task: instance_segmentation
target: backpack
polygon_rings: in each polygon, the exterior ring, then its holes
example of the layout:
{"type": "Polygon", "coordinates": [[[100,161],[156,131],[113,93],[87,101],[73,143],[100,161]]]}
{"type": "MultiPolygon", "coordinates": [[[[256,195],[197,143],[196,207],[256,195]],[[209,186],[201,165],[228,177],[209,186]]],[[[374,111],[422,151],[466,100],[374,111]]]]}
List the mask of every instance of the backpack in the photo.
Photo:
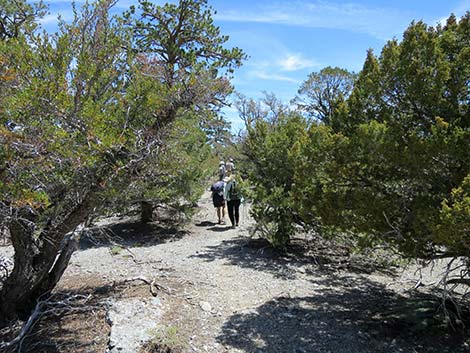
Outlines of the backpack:
{"type": "Polygon", "coordinates": [[[241,198],[241,196],[239,188],[235,179],[230,183],[230,187],[228,195],[230,200],[237,200],[241,198]]]}
{"type": "Polygon", "coordinates": [[[222,181],[218,181],[212,185],[211,190],[215,193],[219,193],[217,194],[222,195],[224,190],[224,182],[222,181]]]}

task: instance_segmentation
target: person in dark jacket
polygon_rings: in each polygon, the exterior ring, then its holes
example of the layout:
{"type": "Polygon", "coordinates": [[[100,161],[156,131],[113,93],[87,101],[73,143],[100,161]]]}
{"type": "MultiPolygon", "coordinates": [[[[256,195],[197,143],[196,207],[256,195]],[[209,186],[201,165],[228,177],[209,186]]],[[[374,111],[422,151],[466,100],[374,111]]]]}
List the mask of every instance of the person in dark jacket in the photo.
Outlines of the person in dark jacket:
{"type": "Polygon", "coordinates": [[[211,188],[213,204],[217,211],[218,223],[218,224],[222,224],[226,222],[224,221],[225,217],[225,203],[224,194],[225,182],[220,180],[212,184],[211,188]]]}

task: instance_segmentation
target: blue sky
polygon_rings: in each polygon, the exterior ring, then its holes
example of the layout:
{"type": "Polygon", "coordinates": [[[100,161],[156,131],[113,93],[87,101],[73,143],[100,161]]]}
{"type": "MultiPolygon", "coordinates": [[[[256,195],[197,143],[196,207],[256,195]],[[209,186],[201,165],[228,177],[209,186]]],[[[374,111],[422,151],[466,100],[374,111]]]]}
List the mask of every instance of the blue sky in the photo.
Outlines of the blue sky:
{"type": "MultiPolygon", "coordinates": [[[[233,81],[236,90],[248,97],[261,98],[263,91],[271,92],[286,103],[295,96],[298,88],[311,72],[318,71],[327,66],[338,66],[356,72],[361,69],[368,48],[373,48],[375,53],[379,53],[386,41],[394,37],[400,39],[403,32],[412,20],[423,20],[430,25],[434,25],[444,20],[452,13],[460,16],[470,9],[470,0],[397,0],[393,1],[377,0],[353,0],[349,1],[329,0],[299,0],[283,1],[261,0],[209,0],[209,5],[216,10],[215,23],[221,28],[221,32],[230,36],[229,45],[241,47],[249,56],[242,68],[236,71],[233,81]]],[[[43,21],[46,28],[54,25],[58,12],[66,19],[71,18],[70,7],[71,1],[63,0],[46,0],[51,12],[43,21]]],[[[234,132],[242,126],[233,108],[227,108],[223,112],[231,122],[234,132]]],[[[125,8],[132,4],[137,4],[137,0],[119,0],[117,6],[125,8]]]]}

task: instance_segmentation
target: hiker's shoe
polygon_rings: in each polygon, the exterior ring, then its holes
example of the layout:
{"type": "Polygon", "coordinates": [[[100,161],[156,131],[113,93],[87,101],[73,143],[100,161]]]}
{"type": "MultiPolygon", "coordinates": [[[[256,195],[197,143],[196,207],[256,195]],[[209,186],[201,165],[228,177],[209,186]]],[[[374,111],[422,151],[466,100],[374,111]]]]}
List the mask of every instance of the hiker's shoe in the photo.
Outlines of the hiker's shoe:
{"type": "Polygon", "coordinates": [[[234,225],[232,225],[231,228],[234,229],[237,227],[234,225]]]}

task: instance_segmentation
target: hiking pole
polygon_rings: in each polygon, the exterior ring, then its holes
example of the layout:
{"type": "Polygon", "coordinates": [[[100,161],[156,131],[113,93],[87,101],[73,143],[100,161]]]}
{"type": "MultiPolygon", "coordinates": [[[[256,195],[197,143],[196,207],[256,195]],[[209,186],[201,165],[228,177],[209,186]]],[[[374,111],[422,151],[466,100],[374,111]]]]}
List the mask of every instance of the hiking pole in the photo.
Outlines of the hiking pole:
{"type": "Polygon", "coordinates": [[[243,206],[242,213],[242,218],[243,224],[245,224],[246,218],[246,212],[245,201],[242,206],[243,206]]]}

